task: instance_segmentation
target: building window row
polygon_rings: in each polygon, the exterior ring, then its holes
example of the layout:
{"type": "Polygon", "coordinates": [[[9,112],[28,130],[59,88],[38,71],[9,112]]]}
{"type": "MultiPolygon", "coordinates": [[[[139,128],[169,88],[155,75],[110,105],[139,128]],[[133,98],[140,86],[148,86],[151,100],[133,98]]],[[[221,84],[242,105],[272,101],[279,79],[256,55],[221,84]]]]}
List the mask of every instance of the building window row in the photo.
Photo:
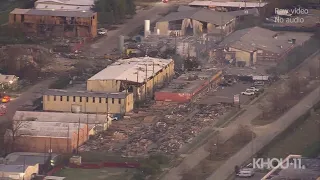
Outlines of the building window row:
{"type": "MultiPolygon", "coordinates": [[[[107,98],[95,97],[93,97],[92,100],[93,103],[99,102],[97,103],[102,103],[102,99],[104,99],[105,103],[109,103],[108,102],[107,98]]],[[[79,97],[79,101],[82,102],[83,102],[84,98],[85,98],[85,102],[89,103],[89,97],[83,97],[79,97]]],[[[60,101],[63,101],[63,96],[53,96],[53,101],[57,101],[57,99],[58,97],[60,101]]],[[[72,96],[72,102],[76,102],[76,96],[72,96]]],[[[115,103],[115,98],[111,98],[112,105],[113,104],[115,103]]],[[[70,101],[70,97],[69,96],[65,96],[67,97],[66,100],[68,102],[70,101]]],[[[118,104],[121,104],[121,98],[118,98],[118,104]]],[[[47,96],[47,101],[50,101],[50,96],[47,96]]]]}

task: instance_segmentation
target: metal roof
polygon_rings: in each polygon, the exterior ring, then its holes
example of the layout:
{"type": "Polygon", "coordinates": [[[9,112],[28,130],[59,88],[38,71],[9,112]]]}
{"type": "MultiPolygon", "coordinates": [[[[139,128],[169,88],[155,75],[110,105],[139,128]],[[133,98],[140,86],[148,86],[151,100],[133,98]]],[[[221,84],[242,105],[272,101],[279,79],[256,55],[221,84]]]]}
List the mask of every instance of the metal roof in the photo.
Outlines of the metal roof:
{"type": "Polygon", "coordinates": [[[90,6],[94,5],[94,0],[39,0],[34,3],[36,4],[40,3],[43,4],[56,4],[73,5],[86,6],[90,6]]]}
{"type": "MultiPolygon", "coordinates": [[[[258,27],[252,27],[254,28],[250,28],[239,30],[231,34],[224,39],[220,44],[220,46],[227,46],[246,51],[251,52],[249,51],[254,51],[260,49],[271,52],[277,53],[281,53],[287,50],[293,45],[287,42],[290,38],[291,37],[278,35],[278,33],[270,30],[258,27]],[[277,35],[277,39],[273,37],[277,35]]],[[[293,36],[291,39],[294,38],[293,36]]]]}
{"type": "Polygon", "coordinates": [[[119,80],[135,82],[142,83],[153,76],[153,72],[155,74],[161,70],[173,61],[172,59],[163,59],[147,57],[139,57],[137,58],[125,59],[121,59],[114,63],[110,65],[90,78],[88,81],[99,80],[119,80]],[[147,73],[146,71],[147,68],[147,73]]]}
{"type": "Polygon", "coordinates": [[[192,19],[196,20],[210,23],[218,25],[223,25],[229,22],[235,18],[235,17],[226,12],[219,12],[211,10],[205,9],[196,9],[195,7],[195,9],[187,11],[183,11],[171,13],[164,17],[159,20],[159,22],[168,21],[172,21],[186,19],[192,19]]]}
{"type": "Polygon", "coordinates": [[[242,8],[246,7],[248,8],[259,7],[263,7],[269,3],[261,2],[262,3],[256,2],[222,2],[204,1],[194,1],[192,2],[187,5],[192,6],[202,6],[219,7],[237,7],[242,8]]]}
{"type": "Polygon", "coordinates": [[[90,17],[94,16],[95,13],[91,11],[71,11],[53,10],[49,10],[31,9],[19,9],[15,8],[11,13],[12,14],[22,14],[27,15],[44,16],[51,16],[68,17],[90,17]]]}
{"type": "Polygon", "coordinates": [[[62,5],[46,4],[38,4],[34,7],[37,9],[42,10],[52,10],[52,9],[64,11],[89,11],[91,10],[91,6],[83,6],[67,5],[62,5]]]}
{"type": "Polygon", "coordinates": [[[107,121],[107,115],[100,114],[96,114],[76,113],[68,113],[58,112],[28,111],[16,111],[13,118],[14,121],[27,121],[34,120],[32,121],[51,122],[57,122],[74,123],[78,123],[80,119],[81,124],[82,123],[86,123],[91,124],[102,123],[107,121]]]}
{"type": "Polygon", "coordinates": [[[82,91],[67,90],[55,89],[48,89],[45,93],[44,91],[44,95],[61,96],[69,96],[86,97],[90,97],[107,98],[120,98],[122,99],[126,97],[128,93],[124,92],[106,93],[108,92],[100,92],[82,91]]]}
{"type": "MultiPolygon", "coordinates": [[[[42,137],[71,138],[73,134],[73,133],[77,133],[79,125],[79,123],[74,123],[54,122],[50,122],[30,121],[16,121],[18,122],[13,124],[17,127],[19,127],[16,133],[20,136],[27,136],[42,137]]],[[[80,123],[80,128],[83,128],[87,125],[84,123],[80,123]]],[[[89,125],[89,129],[93,129],[94,125],[89,125]]]]}
{"type": "Polygon", "coordinates": [[[14,75],[4,75],[0,74],[0,83],[9,83],[10,81],[14,81],[18,79],[18,77],[14,75]]]}
{"type": "Polygon", "coordinates": [[[242,10],[234,11],[230,11],[227,13],[233,16],[238,16],[251,15],[258,16],[259,14],[259,10],[256,8],[252,8],[250,9],[242,10]]]}
{"type": "Polygon", "coordinates": [[[177,11],[179,12],[184,11],[188,11],[196,9],[195,7],[192,7],[184,5],[181,5],[179,6],[177,11]]]}

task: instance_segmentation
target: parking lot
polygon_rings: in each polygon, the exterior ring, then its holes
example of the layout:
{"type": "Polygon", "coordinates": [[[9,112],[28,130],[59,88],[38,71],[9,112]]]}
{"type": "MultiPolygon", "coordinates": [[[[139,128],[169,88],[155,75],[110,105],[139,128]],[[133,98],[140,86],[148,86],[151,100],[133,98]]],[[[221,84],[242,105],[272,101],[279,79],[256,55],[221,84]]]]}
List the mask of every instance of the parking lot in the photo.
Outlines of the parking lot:
{"type": "MultiPolygon", "coordinates": [[[[209,94],[198,103],[202,104],[207,104],[226,103],[233,103],[233,101],[234,95],[239,94],[244,91],[252,85],[251,83],[238,82],[230,86],[222,86],[218,87],[217,91],[213,92],[209,94]]],[[[250,100],[250,96],[242,95],[240,95],[240,103],[242,103],[242,104],[247,102],[250,100]]]]}

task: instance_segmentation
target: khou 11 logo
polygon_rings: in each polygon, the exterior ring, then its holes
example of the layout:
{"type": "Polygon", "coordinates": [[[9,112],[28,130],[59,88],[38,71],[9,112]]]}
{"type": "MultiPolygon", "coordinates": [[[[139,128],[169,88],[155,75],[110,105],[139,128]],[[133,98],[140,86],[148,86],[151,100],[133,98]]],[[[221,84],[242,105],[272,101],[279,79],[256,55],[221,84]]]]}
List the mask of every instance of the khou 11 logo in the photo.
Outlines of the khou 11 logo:
{"type": "Polygon", "coordinates": [[[285,161],[281,158],[269,158],[265,159],[261,158],[253,158],[253,168],[256,169],[273,169],[275,168],[288,169],[289,167],[293,167],[293,169],[305,169],[305,165],[302,165],[301,160],[301,159],[294,158],[289,160],[290,161],[285,161]]]}

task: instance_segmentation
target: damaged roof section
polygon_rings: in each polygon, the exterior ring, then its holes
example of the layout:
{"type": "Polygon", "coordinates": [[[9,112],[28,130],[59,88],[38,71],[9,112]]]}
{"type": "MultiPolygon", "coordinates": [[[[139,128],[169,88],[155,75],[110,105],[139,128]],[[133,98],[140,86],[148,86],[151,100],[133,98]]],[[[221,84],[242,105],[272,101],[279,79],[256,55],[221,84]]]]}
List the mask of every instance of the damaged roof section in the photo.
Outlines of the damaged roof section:
{"type": "Polygon", "coordinates": [[[160,71],[165,67],[169,65],[174,60],[170,59],[163,59],[147,57],[139,57],[137,58],[125,59],[121,59],[114,63],[110,65],[106,68],[99,72],[89,79],[88,80],[88,81],[97,80],[118,80],[135,82],[142,83],[146,81],[146,76],[148,80],[150,78],[153,76],[153,75],[160,71]]]}
{"type": "Polygon", "coordinates": [[[219,12],[211,10],[205,9],[191,9],[193,10],[189,10],[171,13],[164,17],[159,20],[159,22],[170,21],[174,21],[184,19],[193,19],[199,21],[210,23],[218,25],[222,25],[227,23],[234,19],[235,17],[231,15],[230,15],[226,12],[219,12]]]}
{"type": "Polygon", "coordinates": [[[16,111],[13,118],[14,121],[30,121],[51,122],[57,122],[74,123],[78,123],[80,119],[80,123],[85,123],[92,124],[103,123],[107,122],[108,116],[103,114],[90,114],[78,113],[58,112],[53,112],[33,111],[16,111]]]}
{"type": "Polygon", "coordinates": [[[9,14],[15,14],[41,16],[49,16],[66,17],[80,17],[84,18],[87,17],[91,17],[95,15],[95,13],[91,11],[72,11],[54,10],[49,10],[31,9],[22,9],[16,8],[9,14]]]}
{"type": "Polygon", "coordinates": [[[298,36],[291,36],[287,34],[280,33],[266,29],[258,27],[252,27],[254,28],[249,28],[236,31],[225,38],[219,45],[221,47],[230,47],[249,52],[252,52],[260,49],[263,50],[275,53],[280,54],[285,52],[294,45],[288,41],[296,38],[297,42],[303,42],[309,38],[309,36],[302,35],[298,36]]]}
{"type": "MultiPolygon", "coordinates": [[[[29,121],[19,121],[16,126],[17,126],[17,134],[21,136],[25,136],[50,137],[63,137],[65,138],[72,137],[73,133],[77,132],[79,128],[79,123],[71,123],[53,122],[49,122],[29,121]]],[[[87,124],[81,124],[80,122],[80,128],[85,128],[87,124]]],[[[94,125],[89,125],[89,129],[93,129],[94,125]]]]}

